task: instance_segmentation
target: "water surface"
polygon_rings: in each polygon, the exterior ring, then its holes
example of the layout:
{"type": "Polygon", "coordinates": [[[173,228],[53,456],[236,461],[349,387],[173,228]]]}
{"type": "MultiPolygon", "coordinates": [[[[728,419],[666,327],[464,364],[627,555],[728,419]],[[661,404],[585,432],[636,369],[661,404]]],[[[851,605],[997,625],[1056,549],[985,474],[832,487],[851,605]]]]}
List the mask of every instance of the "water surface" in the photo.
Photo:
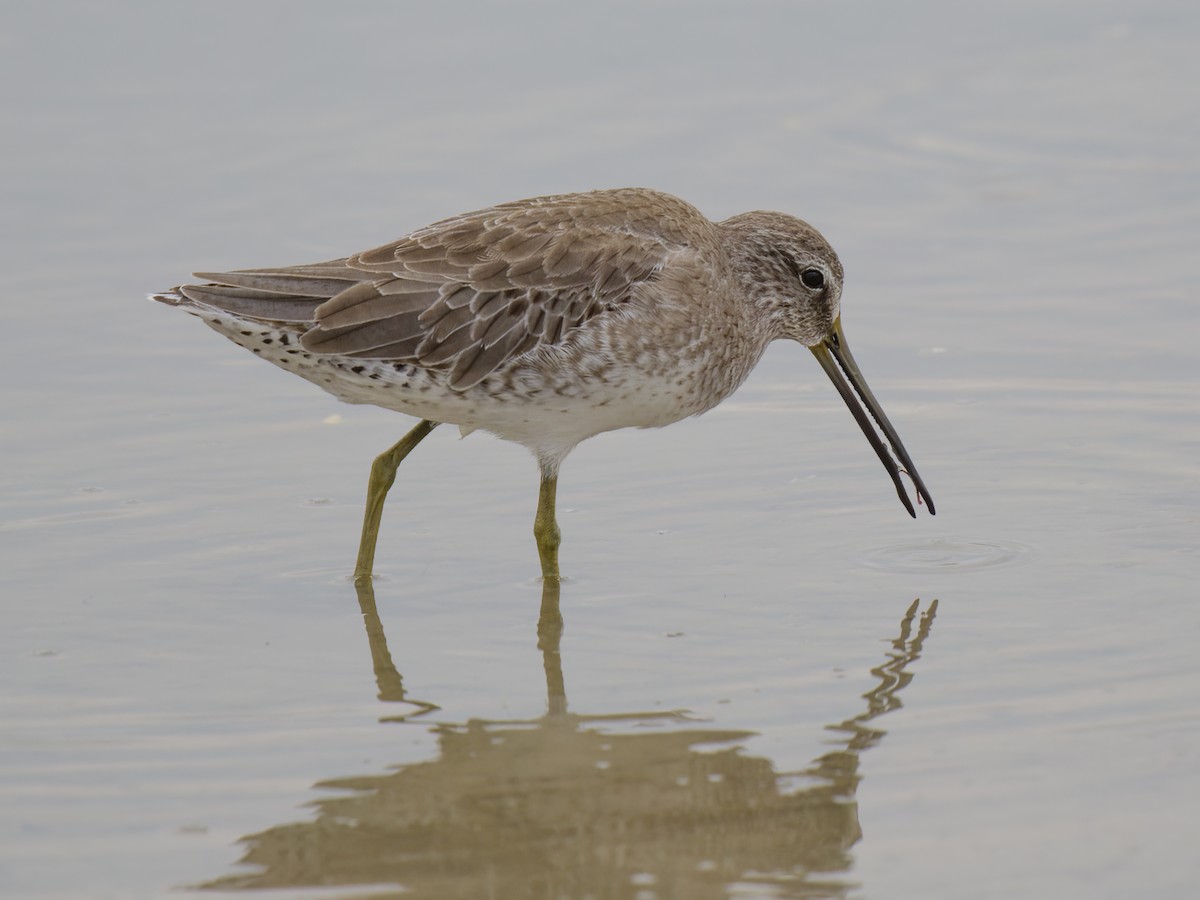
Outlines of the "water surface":
{"type": "Polygon", "coordinates": [[[25,898],[154,897],[278,887],[284,896],[944,897],[1185,895],[1197,879],[1200,718],[1195,714],[1200,455],[1195,246],[1200,233],[1198,12],[1179,3],[1017,3],[989,13],[954,5],[673,4],[408,10],[369,2],[338,11],[296,3],[129,4],[48,3],[8,13],[0,61],[6,133],[0,204],[7,342],[0,360],[0,684],[0,895],[25,898]],[[344,406],[143,296],[197,270],[320,260],[378,244],[444,215],[524,195],[630,184],[674,191],[716,218],[754,207],[787,210],[821,227],[847,266],[844,323],[855,353],[937,499],[938,515],[910,521],[848,414],[804,348],[776,345],[738,395],[710,414],[661,431],[604,434],[569,457],[560,484],[562,596],[543,597],[531,533],[537,469],[521,448],[440,428],[405,463],[383,522],[373,596],[349,583],[369,461],[411,424],[382,410],[344,406]]]}

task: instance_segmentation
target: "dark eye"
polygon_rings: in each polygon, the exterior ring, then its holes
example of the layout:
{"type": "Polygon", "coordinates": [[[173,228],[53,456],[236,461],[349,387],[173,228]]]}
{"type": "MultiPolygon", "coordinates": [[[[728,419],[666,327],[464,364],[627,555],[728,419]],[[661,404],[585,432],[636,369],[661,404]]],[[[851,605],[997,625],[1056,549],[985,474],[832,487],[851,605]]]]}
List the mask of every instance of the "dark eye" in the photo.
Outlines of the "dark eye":
{"type": "Polygon", "coordinates": [[[811,289],[819,289],[823,287],[825,283],[824,273],[820,270],[815,268],[807,268],[801,272],[800,279],[805,286],[811,289]]]}

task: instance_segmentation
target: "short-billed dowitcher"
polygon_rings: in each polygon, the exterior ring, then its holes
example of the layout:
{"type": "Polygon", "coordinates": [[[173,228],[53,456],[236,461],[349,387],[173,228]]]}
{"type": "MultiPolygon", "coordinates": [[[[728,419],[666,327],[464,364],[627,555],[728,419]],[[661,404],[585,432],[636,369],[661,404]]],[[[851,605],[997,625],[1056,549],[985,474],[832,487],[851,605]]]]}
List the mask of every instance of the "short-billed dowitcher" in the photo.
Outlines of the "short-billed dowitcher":
{"type": "Polygon", "coordinates": [[[558,471],[566,455],[585,438],[623,427],[660,427],[711,409],[735,391],[773,340],[787,338],[808,346],[834,384],[888,472],[908,513],[916,515],[900,475],[906,473],[931,514],[935,506],[900,439],[864,380],[839,325],[843,269],[833,249],[811,225],[785,214],[756,210],[714,224],[691,205],[670,195],[645,189],[620,189],[526,199],[448,218],[375,249],[312,265],[195,274],[207,284],[178,286],[153,298],[186,309],[238,344],[349,402],[374,404],[423,419],[401,441],[374,460],[355,575],[371,575],[383,504],[400,462],[439,423],[457,424],[464,434],[479,428],[528,447],[539,461],[541,480],[534,530],[544,578],[558,579],[559,532],[555,510],[558,471]]]}

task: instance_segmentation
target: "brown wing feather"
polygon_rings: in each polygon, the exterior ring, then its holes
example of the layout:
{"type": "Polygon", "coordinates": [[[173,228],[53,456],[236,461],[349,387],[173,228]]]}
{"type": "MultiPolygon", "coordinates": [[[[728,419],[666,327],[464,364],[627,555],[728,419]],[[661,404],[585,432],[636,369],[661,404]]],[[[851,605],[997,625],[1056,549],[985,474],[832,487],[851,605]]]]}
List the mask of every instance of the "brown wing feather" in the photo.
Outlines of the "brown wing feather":
{"type": "Polygon", "coordinates": [[[300,340],[312,352],[395,360],[422,367],[449,371],[450,387],[465,391],[521,353],[562,342],[575,328],[628,300],[635,285],[653,277],[673,254],[710,239],[712,225],[695,208],[669,195],[634,189],[537,198],[495,206],[436,223],[389,244],[340,260],[309,266],[202,275],[216,284],[188,289],[203,292],[203,302],[237,310],[253,318],[295,320],[310,310],[311,327],[300,340]]]}

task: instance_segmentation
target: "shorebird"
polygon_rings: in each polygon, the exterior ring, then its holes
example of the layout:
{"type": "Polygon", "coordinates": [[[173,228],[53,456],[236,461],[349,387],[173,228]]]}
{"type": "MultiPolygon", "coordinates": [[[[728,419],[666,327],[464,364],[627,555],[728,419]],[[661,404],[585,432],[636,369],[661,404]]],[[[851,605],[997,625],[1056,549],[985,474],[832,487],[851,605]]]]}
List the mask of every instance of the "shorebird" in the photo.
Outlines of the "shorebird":
{"type": "Polygon", "coordinates": [[[152,298],[185,309],[231,340],[350,403],[367,403],[421,418],[421,422],[373,462],[354,577],[371,576],[383,506],[401,460],[440,423],[457,424],[464,435],[479,428],[532,450],[541,471],[534,531],[543,578],[558,581],[560,533],[555,512],[558,472],[565,457],[584,439],[622,427],[660,427],[712,409],[740,386],[774,339],[792,339],[811,349],[883,463],[907,511],[917,514],[900,475],[904,473],[931,515],[935,508],[922,479],[851,355],[839,320],[843,270],[837,255],[816,228],[781,212],[754,211],[714,223],[688,203],[665,193],[633,188],[539,197],[506,203],[439,221],[381,247],[317,264],[194,274],[205,283],[177,286],[152,298]]]}

